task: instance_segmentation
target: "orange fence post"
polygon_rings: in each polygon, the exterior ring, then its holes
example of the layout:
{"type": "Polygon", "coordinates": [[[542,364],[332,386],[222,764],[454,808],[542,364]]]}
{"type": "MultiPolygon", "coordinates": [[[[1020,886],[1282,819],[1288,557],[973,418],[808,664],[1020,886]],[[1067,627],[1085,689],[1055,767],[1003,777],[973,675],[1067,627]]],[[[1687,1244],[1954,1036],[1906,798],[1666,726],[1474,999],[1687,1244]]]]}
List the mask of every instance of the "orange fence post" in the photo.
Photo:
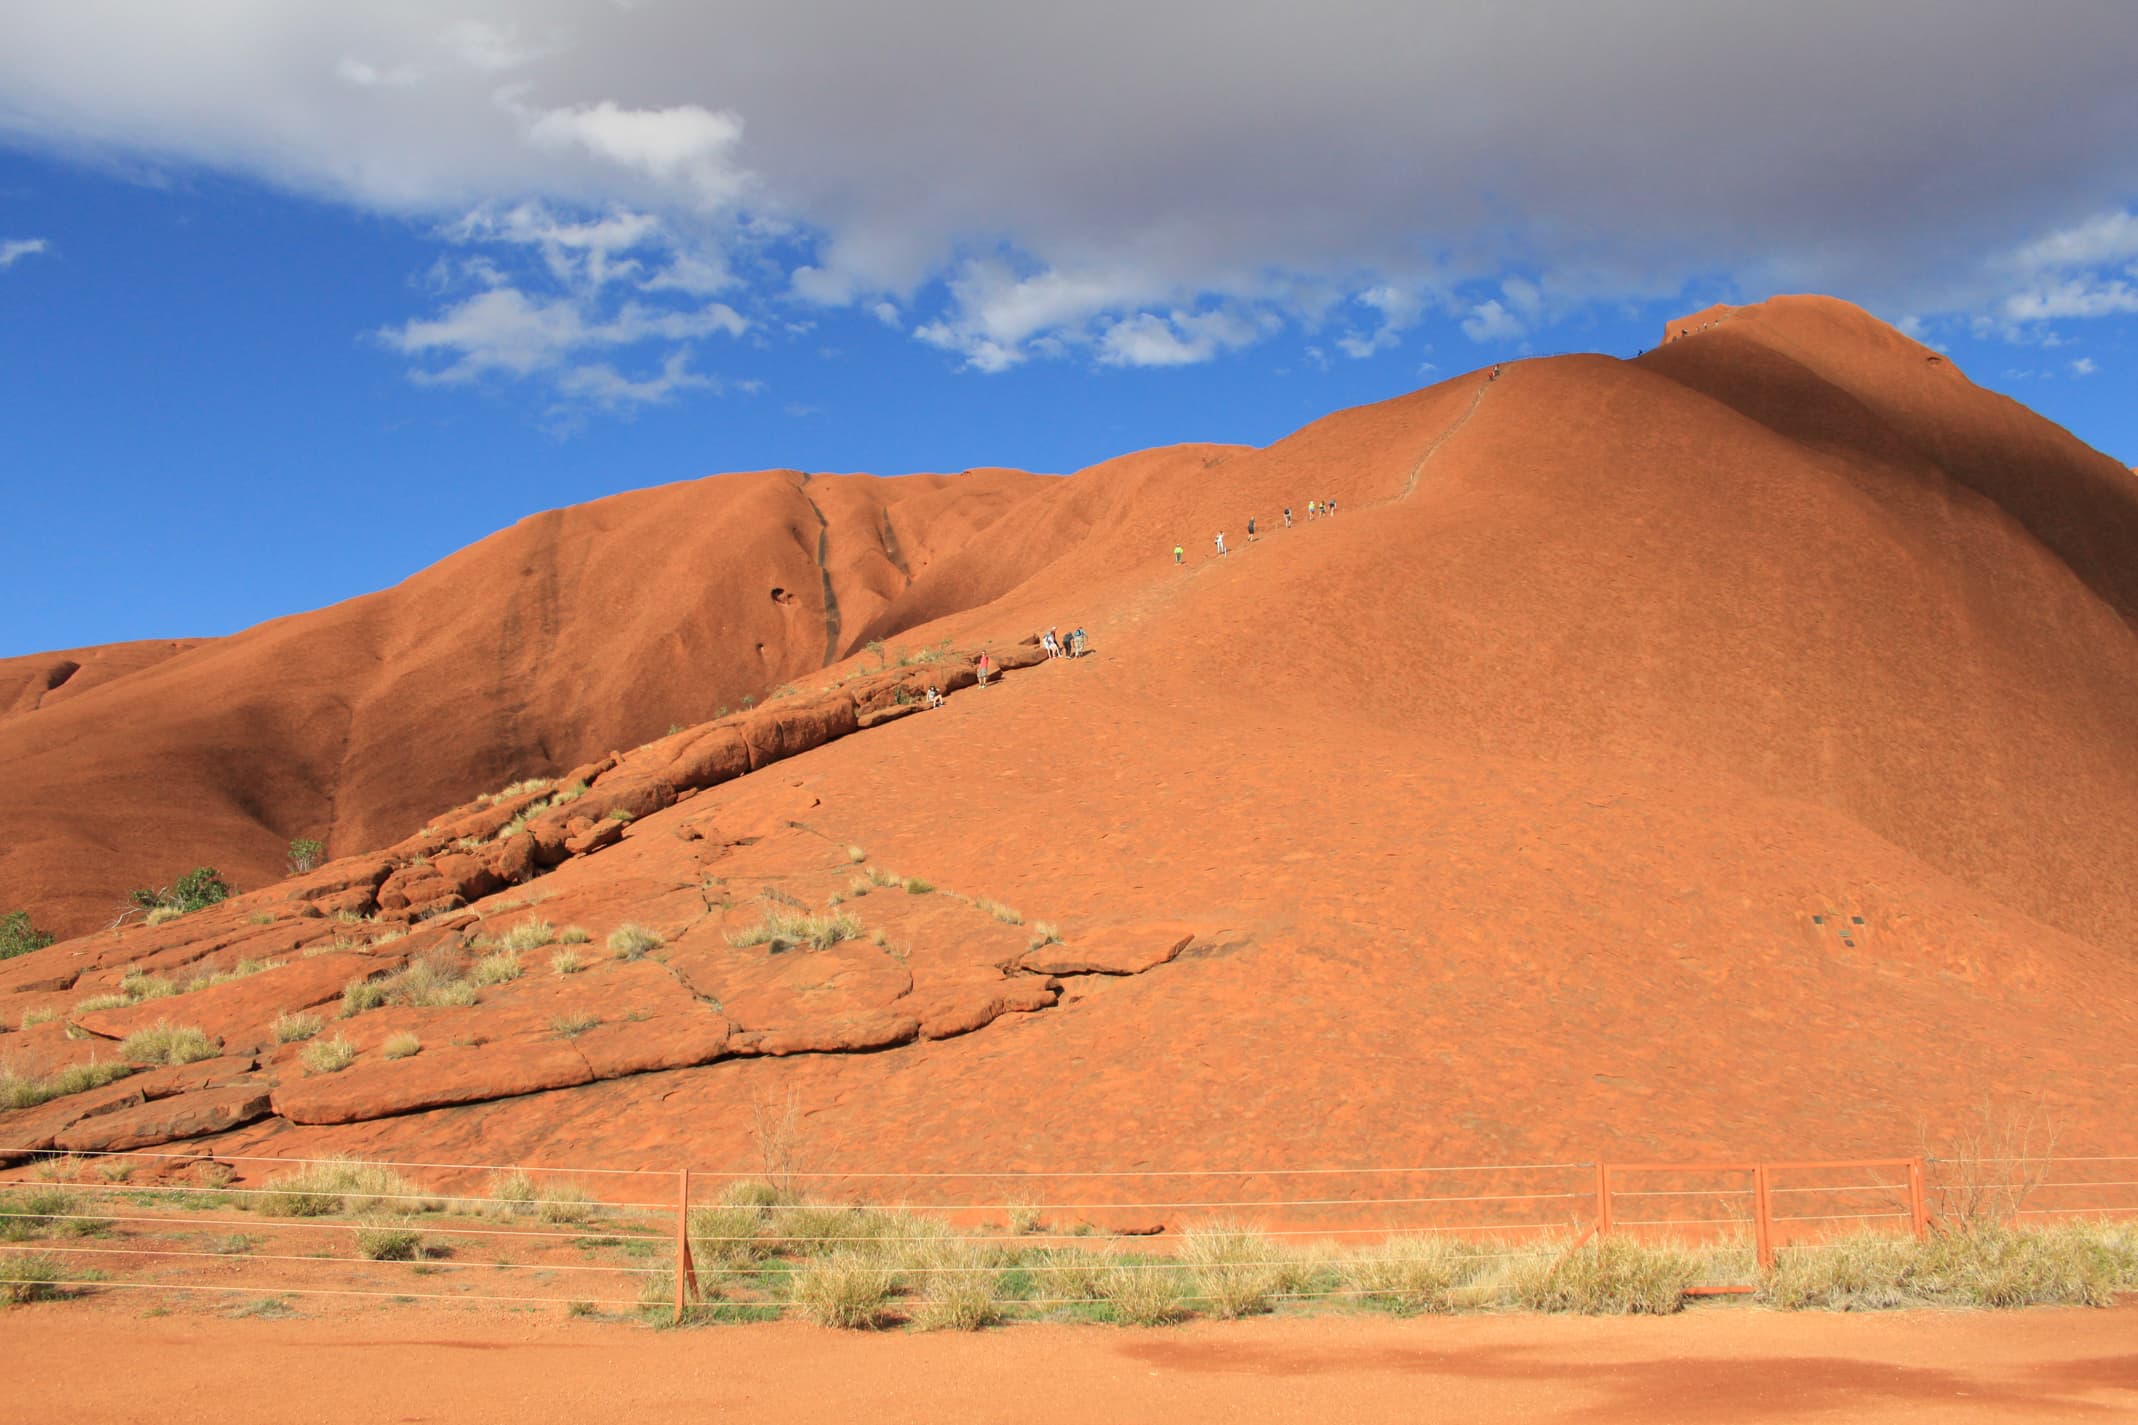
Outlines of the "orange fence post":
{"type": "Polygon", "coordinates": [[[1911,1222],[1914,1234],[1919,1239],[1927,1238],[1929,1227],[1929,1214],[1927,1204],[1926,1166],[1923,1159],[1919,1157],[1908,1160],[1909,1198],[1911,1222]]]}
{"type": "Polygon", "coordinates": [[[1774,1263],[1774,1246],[1772,1238],[1771,1204],[1767,1165],[1754,1165],[1754,1209],[1756,1254],[1759,1267],[1763,1270],[1772,1270],[1774,1263]]]}
{"type": "Polygon", "coordinates": [[[688,1221],[690,1186],[690,1170],[686,1168],[680,1172],[677,1224],[677,1260],[675,1276],[674,1319],[679,1325],[684,1317],[688,1295],[695,1291],[697,1284],[688,1233],[688,1221]]]}
{"type": "Polygon", "coordinates": [[[1597,1166],[1597,1206],[1595,1230],[1598,1236],[1608,1235],[1612,1229],[1612,1211],[1610,1177],[1610,1170],[1607,1164],[1599,1162],[1597,1166]]]}

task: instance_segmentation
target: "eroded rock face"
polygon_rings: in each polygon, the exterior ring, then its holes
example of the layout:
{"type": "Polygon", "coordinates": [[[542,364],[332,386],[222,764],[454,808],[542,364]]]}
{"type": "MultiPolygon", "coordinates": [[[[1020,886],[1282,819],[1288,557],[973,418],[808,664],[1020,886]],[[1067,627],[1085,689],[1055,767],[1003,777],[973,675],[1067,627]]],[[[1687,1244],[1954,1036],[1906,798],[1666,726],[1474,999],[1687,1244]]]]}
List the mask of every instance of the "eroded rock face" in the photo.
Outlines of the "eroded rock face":
{"type": "Polygon", "coordinates": [[[1076,945],[1057,944],[1036,948],[1020,957],[1019,966],[1026,971],[1043,976],[1108,975],[1135,975],[1169,962],[1194,942],[1197,933],[1189,927],[1171,924],[1148,924],[1105,929],[1076,945]]]}

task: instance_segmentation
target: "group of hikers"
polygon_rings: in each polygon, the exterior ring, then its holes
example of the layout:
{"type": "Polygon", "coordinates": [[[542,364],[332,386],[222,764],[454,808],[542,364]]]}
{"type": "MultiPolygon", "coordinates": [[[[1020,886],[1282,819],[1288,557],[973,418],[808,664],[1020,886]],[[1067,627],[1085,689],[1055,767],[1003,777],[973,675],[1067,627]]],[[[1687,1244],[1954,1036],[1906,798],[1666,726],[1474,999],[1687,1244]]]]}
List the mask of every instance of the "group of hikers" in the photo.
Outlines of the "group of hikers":
{"type": "MultiPolygon", "coordinates": [[[[1333,500],[1309,500],[1305,517],[1309,520],[1333,516],[1338,504],[1333,500]]],[[[1221,530],[1214,535],[1215,555],[1223,556],[1229,553],[1224,534],[1221,530]]],[[[1249,543],[1258,539],[1257,519],[1250,517],[1245,525],[1249,543]]],[[[1286,505],[1281,512],[1283,528],[1293,528],[1294,520],[1292,507],[1286,505]]],[[[1176,565],[1185,564],[1185,547],[1177,543],[1172,551],[1176,565]]]]}
{"type": "MultiPolygon", "coordinates": [[[[1042,631],[1038,636],[1039,644],[1049,658],[1064,657],[1081,657],[1089,650],[1086,630],[1081,626],[1076,627],[1065,638],[1056,626],[1042,631]]],[[[975,655],[973,662],[977,686],[987,687],[997,668],[991,657],[984,649],[975,655]]],[[[944,700],[939,688],[931,686],[926,693],[926,706],[931,709],[941,706],[944,700]]]]}

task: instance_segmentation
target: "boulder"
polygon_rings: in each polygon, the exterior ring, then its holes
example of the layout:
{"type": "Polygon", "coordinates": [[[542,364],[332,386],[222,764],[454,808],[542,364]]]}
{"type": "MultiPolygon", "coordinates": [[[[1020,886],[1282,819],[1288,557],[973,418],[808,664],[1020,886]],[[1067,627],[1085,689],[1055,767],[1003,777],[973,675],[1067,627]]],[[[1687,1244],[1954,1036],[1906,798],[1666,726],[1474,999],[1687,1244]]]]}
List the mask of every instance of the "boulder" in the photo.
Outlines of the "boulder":
{"type": "Polygon", "coordinates": [[[567,837],[564,847],[569,856],[581,856],[622,840],[625,824],[622,820],[605,819],[567,837]]]}

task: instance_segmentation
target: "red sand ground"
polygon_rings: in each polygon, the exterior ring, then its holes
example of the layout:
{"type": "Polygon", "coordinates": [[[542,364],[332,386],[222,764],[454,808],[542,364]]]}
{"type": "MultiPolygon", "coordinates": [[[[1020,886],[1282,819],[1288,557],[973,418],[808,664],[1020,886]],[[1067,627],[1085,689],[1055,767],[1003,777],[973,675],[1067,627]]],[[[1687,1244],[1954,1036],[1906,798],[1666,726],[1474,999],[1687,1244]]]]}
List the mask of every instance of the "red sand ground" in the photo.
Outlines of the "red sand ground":
{"type": "MultiPolygon", "coordinates": [[[[177,656],[57,707],[0,722],[19,859],[79,866],[113,819],[140,818],[183,867],[259,768],[313,767],[318,800],[360,805],[336,851],[378,848],[434,814],[440,835],[165,927],[81,938],[0,967],[0,1055],[41,1068],[112,1051],[111,1040],[160,1016],[211,1027],[227,1056],[181,1082],[157,1078],[0,1118],[0,1138],[102,1148],[186,1141],[205,1151],[670,1168],[754,1163],[752,1100],[795,1098],[809,1165],[828,1168],[1189,1168],[1891,1154],[1938,1146],[1985,1101],[2032,1104],[2062,1120],[2064,1152],[2125,1152],[2138,1107],[2138,807],[2138,488],[2120,467],[1844,303],[1790,297],[1700,318],[1715,324],[1631,363],[1590,356],[1525,362],[1328,418],[1265,450],[1195,446],[1130,455],[1059,481],[988,475],[989,509],[955,513],[957,481],[924,483],[945,539],[925,573],[842,614],[842,642],[882,632],[903,650],[997,648],[1050,623],[1088,627],[1094,650],[847,737],[890,684],[831,682],[875,663],[765,638],[802,692],[744,728],[690,729],[603,771],[585,806],[635,812],[622,834],[560,814],[537,880],[532,835],[459,855],[444,827],[496,827],[446,804],[526,770],[500,751],[538,725],[553,752],[634,741],[713,697],[661,640],[681,621],[711,650],[730,603],[785,619],[760,586],[813,575],[812,549],[744,552],[687,521],[702,491],[754,491],[799,528],[791,476],[647,492],[527,522],[401,588],[309,619],[378,624],[364,701],[337,705],[350,657],[288,621],[177,656]],[[602,936],[631,919],[667,936],[654,960],[551,974],[546,949],[473,1008],[387,1009],[337,1024],[361,1053],[341,1076],[306,1076],[265,1031],[277,1011],[333,1001],[340,980],[500,932],[534,914],[602,936]],[[843,906],[885,941],[779,955],[730,943],[771,889],[822,910],[853,876],[847,846],[940,892],[874,891],[843,906]],[[135,963],[177,973],[253,954],[290,962],[239,984],[92,1016],[72,1008],[135,963]],[[498,604],[434,596],[511,579],[531,548],[583,581],[542,576],[508,603],[541,637],[498,642],[498,604]],[[398,942],[369,940],[451,880],[472,904],[398,942]],[[353,927],[300,916],[312,896],[384,920],[353,927]],[[1276,511],[1333,497],[1340,514],[1283,531],[1276,511]],[[390,1062],[376,1051],[390,1029],[418,1031],[424,1053],[390,1062]],[[568,628],[591,629],[581,664],[543,663],[568,628]],[[546,1026],[576,1011],[603,1023],[567,1047],[546,1026]],[[13,1026],[52,1008],[97,1038],[13,1026]],[[1064,945],[1024,955],[1035,921],[1058,923],[1064,945]],[[106,740],[62,748],[63,711],[106,740]],[[294,958],[343,936],[352,964],[294,958]]],[[[821,496],[835,548],[872,507],[861,484],[821,496]]]]}
{"type": "Polygon", "coordinates": [[[142,1318],[138,1306],[71,1303],[12,1311],[0,1343],[14,1418],[161,1425],[206,1399],[223,1425],[322,1420],[452,1421],[469,1425],[632,1420],[1083,1422],[1465,1421],[1702,1424],[1714,1421],[1843,1420],[1857,1424],[2129,1418],[2138,1412],[2138,1308],[1992,1314],[1782,1315],[1713,1308],[1663,1320],[1484,1317],[1406,1321],[1358,1317],[1287,1318],[1148,1331],[1066,1326],[1022,1327],[972,1336],[839,1334],[793,1324],[661,1333],[543,1316],[514,1318],[411,1307],[296,1321],[142,1318]],[[81,1369],[84,1342],[123,1341],[124,1371],[81,1369]]]}

